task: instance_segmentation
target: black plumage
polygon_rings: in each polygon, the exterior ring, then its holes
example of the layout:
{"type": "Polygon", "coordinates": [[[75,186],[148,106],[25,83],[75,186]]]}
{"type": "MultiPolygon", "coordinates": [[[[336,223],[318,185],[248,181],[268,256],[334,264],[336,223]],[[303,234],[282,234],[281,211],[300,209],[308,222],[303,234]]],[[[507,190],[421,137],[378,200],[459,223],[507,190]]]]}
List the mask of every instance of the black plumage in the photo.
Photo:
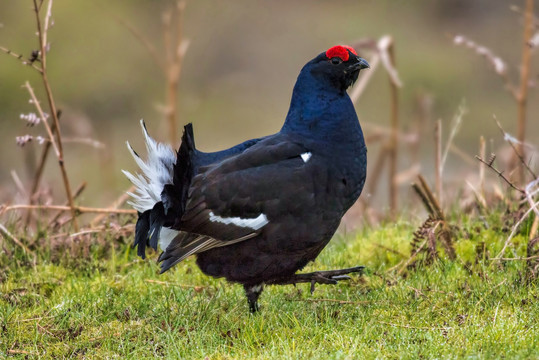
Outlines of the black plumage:
{"type": "Polygon", "coordinates": [[[139,211],[135,239],[139,254],[143,257],[147,244],[156,250],[159,241],[164,251],[160,256],[161,270],[165,271],[190,255],[196,254],[198,265],[205,274],[243,284],[246,290],[251,312],[258,309],[257,301],[264,284],[285,284],[299,282],[337,283],[348,272],[357,271],[361,268],[338,271],[296,275],[297,271],[315,258],[331,239],[347,209],[356,201],[364,185],[366,174],[366,149],[361,128],[346,89],[356,80],[360,70],[369,66],[351,47],[336,46],[321,54],[305,65],[298,78],[285,124],[279,133],[259,139],[249,140],[230,149],[214,153],[203,153],[196,149],[191,124],[185,127],[181,145],[177,154],[150,138],[144,128],[150,158],[145,163],[130,149],[146,177],[127,174],[137,187],[138,194],[134,195],[133,205],[139,211]]]}

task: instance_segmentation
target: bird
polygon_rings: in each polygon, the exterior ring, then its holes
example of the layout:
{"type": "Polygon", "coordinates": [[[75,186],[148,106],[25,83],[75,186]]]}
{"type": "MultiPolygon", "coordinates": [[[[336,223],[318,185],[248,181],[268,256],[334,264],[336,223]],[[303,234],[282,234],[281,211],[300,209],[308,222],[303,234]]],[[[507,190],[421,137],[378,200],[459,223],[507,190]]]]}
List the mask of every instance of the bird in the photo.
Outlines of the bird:
{"type": "Polygon", "coordinates": [[[202,152],[196,148],[192,123],[185,125],[181,144],[176,152],[171,146],[155,141],[149,134],[142,119],[141,123],[148,157],[144,161],[127,142],[127,147],[140,169],[140,173],[123,172],[134,185],[130,203],[138,212],[133,245],[144,260],[147,247],[162,249],[158,259],[162,273],[192,255],[196,256],[196,263],[204,274],[243,285],[250,312],[259,311],[258,299],[265,285],[293,284],[310,281],[312,292],[316,283],[331,284],[349,278],[346,274],[361,272],[363,266],[302,274],[296,273],[317,257],[333,236],[344,214],[358,199],[365,183],[367,164],[367,150],[361,126],[347,90],[358,78],[360,71],[370,66],[351,46],[337,45],[319,54],[303,66],[294,85],[288,113],[280,131],[274,134],[246,141],[228,149],[216,152],[202,152]]]}

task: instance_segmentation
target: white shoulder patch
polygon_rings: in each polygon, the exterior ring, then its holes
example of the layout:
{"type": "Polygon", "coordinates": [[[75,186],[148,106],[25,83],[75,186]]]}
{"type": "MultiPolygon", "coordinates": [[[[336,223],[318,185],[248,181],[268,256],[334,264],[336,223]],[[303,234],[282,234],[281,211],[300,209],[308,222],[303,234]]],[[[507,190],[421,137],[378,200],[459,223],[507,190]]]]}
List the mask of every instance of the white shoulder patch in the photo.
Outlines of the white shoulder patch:
{"type": "Polygon", "coordinates": [[[310,152],[305,152],[300,155],[302,159],[305,162],[303,163],[307,163],[310,159],[312,157],[312,153],[310,152]]]}
{"type": "Polygon", "coordinates": [[[264,226],[269,223],[266,214],[261,214],[255,218],[250,218],[246,219],[238,217],[223,217],[216,215],[212,212],[209,213],[210,221],[215,222],[219,222],[225,224],[232,224],[241,227],[246,227],[250,228],[254,230],[258,230],[264,226]]]}

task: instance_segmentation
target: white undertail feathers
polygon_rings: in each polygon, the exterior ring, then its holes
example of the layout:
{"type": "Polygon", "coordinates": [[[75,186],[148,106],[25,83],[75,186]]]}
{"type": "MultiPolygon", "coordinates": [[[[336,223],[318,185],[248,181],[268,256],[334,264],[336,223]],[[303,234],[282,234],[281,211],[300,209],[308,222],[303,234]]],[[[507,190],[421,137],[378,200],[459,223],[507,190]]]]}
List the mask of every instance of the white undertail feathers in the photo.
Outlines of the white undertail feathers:
{"type": "MultiPolygon", "coordinates": [[[[174,165],[176,161],[176,155],[172,148],[168,145],[156,142],[148,133],[143,120],[140,122],[145,140],[147,152],[147,160],[145,161],[135,152],[127,141],[127,147],[142,172],[134,175],[128,171],[122,170],[122,171],[135,187],[135,192],[128,192],[132,199],[128,203],[135,209],[141,213],[152,209],[157,202],[161,201],[161,194],[166,184],[172,184],[174,165]]],[[[169,243],[178,233],[178,231],[163,227],[160,232],[160,236],[159,245],[164,251],[169,243]]]]}
{"type": "Polygon", "coordinates": [[[149,136],[143,120],[140,121],[145,139],[147,152],[147,158],[146,162],[135,152],[127,141],[127,147],[142,172],[134,175],[127,171],[121,170],[135,186],[135,193],[128,193],[133,199],[128,203],[133,206],[137,211],[142,212],[152,209],[157,202],[161,201],[161,192],[166,184],[172,184],[173,178],[173,168],[176,160],[176,156],[172,148],[166,144],[158,143],[149,136]]]}

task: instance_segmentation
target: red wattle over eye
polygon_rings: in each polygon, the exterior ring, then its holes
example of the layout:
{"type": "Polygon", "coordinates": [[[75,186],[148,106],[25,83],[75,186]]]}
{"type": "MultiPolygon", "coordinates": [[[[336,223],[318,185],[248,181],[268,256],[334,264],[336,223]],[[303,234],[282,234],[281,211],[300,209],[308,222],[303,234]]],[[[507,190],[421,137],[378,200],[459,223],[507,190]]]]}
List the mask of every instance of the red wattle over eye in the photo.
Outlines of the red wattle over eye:
{"type": "Polygon", "coordinates": [[[348,61],[349,57],[349,51],[355,55],[357,55],[357,52],[353,48],[349,46],[344,46],[338,45],[331,48],[326,51],[326,57],[329,59],[336,57],[340,58],[344,62],[348,61]]]}

